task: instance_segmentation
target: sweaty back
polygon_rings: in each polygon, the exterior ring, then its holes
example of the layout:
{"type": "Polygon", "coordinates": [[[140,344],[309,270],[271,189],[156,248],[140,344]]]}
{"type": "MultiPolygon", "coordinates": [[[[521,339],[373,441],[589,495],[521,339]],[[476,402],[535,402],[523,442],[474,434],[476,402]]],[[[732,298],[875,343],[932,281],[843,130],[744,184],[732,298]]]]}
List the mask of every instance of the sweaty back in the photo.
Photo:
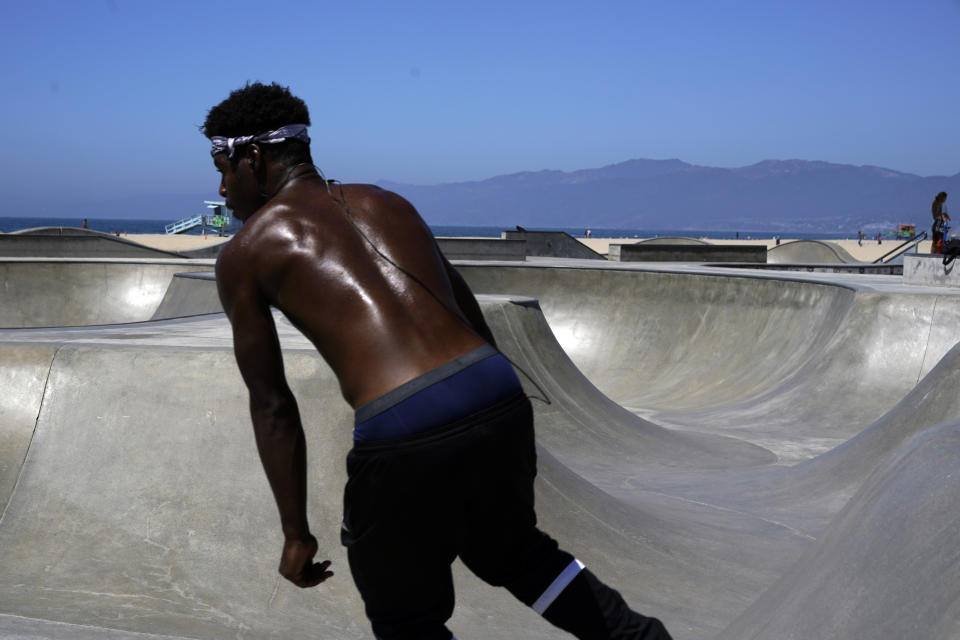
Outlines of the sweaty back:
{"type": "Polygon", "coordinates": [[[458,308],[450,278],[450,267],[442,257],[430,231],[411,204],[396,194],[368,185],[335,185],[330,191],[317,179],[285,190],[274,205],[251,220],[254,234],[264,233],[269,240],[258,244],[278,259],[267,259],[267,294],[273,304],[310,338],[338,375],[345,397],[354,407],[455,358],[483,343],[458,308]]]}

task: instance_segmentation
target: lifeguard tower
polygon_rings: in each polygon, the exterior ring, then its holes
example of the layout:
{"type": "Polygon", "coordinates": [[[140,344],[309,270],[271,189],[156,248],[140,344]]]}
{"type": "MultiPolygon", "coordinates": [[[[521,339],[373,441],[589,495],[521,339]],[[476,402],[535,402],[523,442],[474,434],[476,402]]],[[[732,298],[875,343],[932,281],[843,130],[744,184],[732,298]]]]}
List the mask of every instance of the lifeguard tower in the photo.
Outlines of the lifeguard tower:
{"type": "Polygon", "coordinates": [[[916,235],[916,230],[914,224],[897,224],[896,237],[898,239],[913,239],[916,235]]]}
{"type": "Polygon", "coordinates": [[[170,234],[181,234],[201,226],[204,231],[208,228],[215,230],[219,236],[233,229],[234,221],[231,210],[227,208],[224,201],[203,201],[206,208],[212,210],[212,213],[197,215],[185,218],[165,226],[165,233],[170,234]]]}

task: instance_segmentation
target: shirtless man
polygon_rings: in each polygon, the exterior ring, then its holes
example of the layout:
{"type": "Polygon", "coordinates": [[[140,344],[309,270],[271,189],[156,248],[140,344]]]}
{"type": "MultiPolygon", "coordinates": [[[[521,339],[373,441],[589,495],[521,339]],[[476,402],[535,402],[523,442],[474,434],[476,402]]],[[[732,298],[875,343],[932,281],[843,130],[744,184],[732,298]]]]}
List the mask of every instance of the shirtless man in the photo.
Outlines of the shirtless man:
{"type": "Polygon", "coordinates": [[[345,400],[356,410],[353,449],[348,456],[342,540],[347,549],[350,568],[377,639],[451,640],[445,624],[454,607],[450,565],[457,556],[484,581],[505,588],[554,624],[582,638],[669,639],[660,621],[632,612],[620,597],[535,526],[533,484],[536,468],[531,407],[510,364],[495,349],[493,337],[468,286],[440,252],[431,233],[412,205],[396,194],[368,185],[332,185],[313,167],[306,128],[310,122],[306,105],[283,87],[256,83],[238,90],[208,113],[202,132],[212,140],[214,165],[221,175],[220,194],[244,225],[220,255],[216,270],[219,295],[233,328],[235,355],[248,390],[255,436],[261,460],[276,500],[285,539],[279,572],[297,585],[311,588],[332,576],[328,562],[313,562],[319,546],[310,531],[306,510],[306,446],[296,402],[286,382],[271,307],[277,308],[309,338],[336,374],[345,400]]]}

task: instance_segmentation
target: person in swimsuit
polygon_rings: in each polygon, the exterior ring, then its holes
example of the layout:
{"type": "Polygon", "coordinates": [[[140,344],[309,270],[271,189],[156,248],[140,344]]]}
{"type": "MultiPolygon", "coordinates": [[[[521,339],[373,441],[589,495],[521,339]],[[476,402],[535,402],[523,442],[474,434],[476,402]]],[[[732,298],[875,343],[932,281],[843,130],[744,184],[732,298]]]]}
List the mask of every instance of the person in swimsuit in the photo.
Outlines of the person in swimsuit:
{"type": "Polygon", "coordinates": [[[232,327],[236,360],[249,393],[253,427],[261,461],[277,503],[284,540],[279,572],[300,587],[313,587],[332,577],[328,562],[314,562],[318,547],[307,520],[306,444],[296,401],[287,384],[271,306],[279,310],[311,341],[336,374],[345,400],[355,409],[354,447],[349,454],[341,536],[354,580],[377,639],[451,640],[446,624],[455,606],[450,564],[457,556],[485,582],[503,587],[554,624],[581,638],[669,639],[661,622],[632,611],[621,597],[536,527],[533,486],[536,469],[532,409],[510,364],[496,349],[494,338],[468,285],[440,252],[429,228],[407,200],[375,186],[330,184],[313,164],[307,131],[310,120],[306,105],[282,86],[253,83],[235,91],[208,112],[202,131],[211,141],[213,162],[221,177],[219,193],[243,225],[219,256],[215,270],[219,295],[232,327]]]}

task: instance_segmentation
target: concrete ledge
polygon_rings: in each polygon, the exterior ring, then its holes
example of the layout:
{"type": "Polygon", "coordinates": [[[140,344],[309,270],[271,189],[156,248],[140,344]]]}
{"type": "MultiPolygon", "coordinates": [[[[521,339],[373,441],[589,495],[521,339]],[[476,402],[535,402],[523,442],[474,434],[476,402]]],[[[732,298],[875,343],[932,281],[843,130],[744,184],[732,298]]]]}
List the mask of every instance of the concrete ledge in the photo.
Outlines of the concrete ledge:
{"type": "Polygon", "coordinates": [[[753,263],[751,264],[725,264],[712,266],[738,267],[749,269],[769,271],[790,271],[816,273],[855,273],[875,275],[903,275],[903,264],[879,263],[855,263],[851,264],[837,263],[771,263],[761,264],[753,263]]]}
{"type": "Polygon", "coordinates": [[[111,237],[104,235],[36,235],[4,234],[0,237],[0,257],[52,257],[75,258],[80,257],[103,258],[137,258],[182,257],[180,254],[151,248],[120,238],[111,237]]]}
{"type": "Polygon", "coordinates": [[[763,245],[711,245],[677,244],[637,243],[633,244],[610,244],[609,257],[610,261],[631,262],[713,262],[766,263],[768,249],[763,245]]]}
{"type": "Polygon", "coordinates": [[[703,240],[688,237],[668,236],[641,240],[633,244],[660,244],[683,245],[705,245],[710,244],[703,240]]]}
{"type": "MultiPolygon", "coordinates": [[[[184,261],[145,261],[129,262],[6,259],[0,261],[0,327],[10,328],[81,326],[141,322],[151,319],[166,296],[175,274],[188,269],[195,271],[212,270],[213,265],[184,261]]],[[[205,302],[195,314],[221,310],[218,303],[205,302]]],[[[212,283],[210,297],[217,301],[215,283],[212,283]]],[[[179,309],[186,309],[186,303],[179,303],[179,309]]]]}
{"type": "Polygon", "coordinates": [[[943,266],[943,256],[931,254],[904,255],[903,272],[903,280],[905,284],[931,286],[938,286],[960,288],[960,260],[955,260],[948,266],[943,266]]]}
{"type": "Polygon", "coordinates": [[[558,231],[516,231],[503,231],[501,235],[506,241],[521,240],[526,243],[526,256],[549,257],[606,260],[606,257],[594,251],[569,234],[558,231]]]}
{"type": "Polygon", "coordinates": [[[55,236],[107,236],[112,235],[107,233],[99,231],[74,227],[54,226],[48,226],[44,227],[37,227],[19,230],[10,232],[8,235],[55,236]]]}
{"type": "Polygon", "coordinates": [[[216,258],[225,246],[225,242],[212,243],[211,245],[178,252],[153,248],[130,240],[99,231],[68,227],[39,227],[0,235],[0,257],[49,257],[72,258],[147,258],[180,257],[193,259],[216,258]]]}
{"type": "Polygon", "coordinates": [[[448,260],[487,260],[510,261],[525,261],[526,249],[526,244],[523,240],[513,239],[479,238],[436,238],[439,247],[448,260]]]}

